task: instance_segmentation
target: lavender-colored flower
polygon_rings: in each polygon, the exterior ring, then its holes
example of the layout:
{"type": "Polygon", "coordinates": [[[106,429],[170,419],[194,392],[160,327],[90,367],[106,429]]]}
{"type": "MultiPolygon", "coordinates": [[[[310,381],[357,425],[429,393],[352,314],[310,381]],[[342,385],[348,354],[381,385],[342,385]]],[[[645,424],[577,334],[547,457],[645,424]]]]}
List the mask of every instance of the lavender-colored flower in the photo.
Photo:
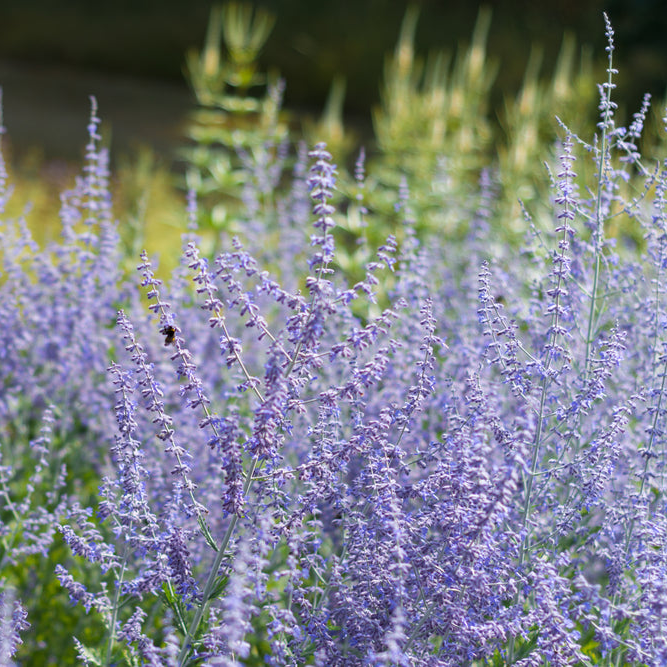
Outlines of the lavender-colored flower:
{"type": "Polygon", "coordinates": [[[14,598],[13,591],[2,583],[2,589],[0,589],[0,665],[7,666],[14,664],[11,659],[15,656],[18,646],[23,643],[21,634],[30,628],[30,623],[27,622],[27,614],[25,609],[18,600],[14,598]]]}

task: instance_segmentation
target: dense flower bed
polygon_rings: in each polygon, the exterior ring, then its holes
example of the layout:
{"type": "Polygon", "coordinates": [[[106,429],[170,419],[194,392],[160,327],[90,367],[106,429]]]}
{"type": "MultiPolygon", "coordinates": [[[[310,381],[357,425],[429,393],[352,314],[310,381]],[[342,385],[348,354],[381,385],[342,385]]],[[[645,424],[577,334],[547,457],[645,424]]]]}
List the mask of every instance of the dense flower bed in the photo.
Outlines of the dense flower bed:
{"type": "MultiPolygon", "coordinates": [[[[466,238],[419,237],[407,184],[395,196],[403,227],[378,247],[359,281],[351,281],[336,262],[336,166],[323,143],[297,153],[290,186],[274,184],[279,234],[262,236],[262,220],[248,215],[245,240],[220,238],[221,251],[207,255],[200,244],[194,195],[180,265],[164,284],[144,252],[136,275],[125,275],[109,196],[107,154],[100,146],[94,105],[85,172],[62,200],[62,239],[42,249],[36,246],[23,219],[2,218],[0,441],[1,666],[68,644],[84,665],[516,665],[665,664],[667,657],[665,443],[667,332],[665,283],[667,162],[645,165],[637,149],[647,104],[626,130],[614,124],[610,26],[609,80],[601,86],[601,113],[596,140],[588,144],[564,128],[553,175],[551,230],[529,225],[524,246],[499,249],[488,222],[500,173],[482,171],[478,190],[455,203],[470,225],[466,238]],[[645,238],[642,249],[617,248],[605,229],[619,216],[629,217],[645,238]],[[577,156],[595,165],[589,182],[576,177],[577,156]],[[644,184],[630,200],[620,194],[640,175],[644,184]]],[[[0,162],[0,212],[12,192],[0,162]]],[[[357,184],[364,191],[364,162],[358,160],[357,184]]]]}

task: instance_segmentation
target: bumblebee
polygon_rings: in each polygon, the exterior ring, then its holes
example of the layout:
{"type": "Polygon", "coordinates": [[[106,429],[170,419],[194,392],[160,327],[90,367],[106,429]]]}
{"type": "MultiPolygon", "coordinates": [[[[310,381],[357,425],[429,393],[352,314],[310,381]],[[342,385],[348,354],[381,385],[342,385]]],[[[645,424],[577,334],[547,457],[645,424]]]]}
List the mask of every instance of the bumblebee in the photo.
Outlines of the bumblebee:
{"type": "Polygon", "coordinates": [[[165,325],[160,331],[165,337],[164,345],[167,346],[173,344],[175,339],[176,329],[171,325],[165,325]]]}

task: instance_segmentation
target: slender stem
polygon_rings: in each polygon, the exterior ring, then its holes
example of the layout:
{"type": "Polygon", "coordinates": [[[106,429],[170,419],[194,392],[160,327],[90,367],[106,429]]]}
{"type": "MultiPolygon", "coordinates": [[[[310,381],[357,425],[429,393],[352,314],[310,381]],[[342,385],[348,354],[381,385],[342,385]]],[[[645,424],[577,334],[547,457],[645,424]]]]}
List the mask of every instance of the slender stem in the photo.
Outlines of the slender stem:
{"type": "Polygon", "coordinates": [[[608,77],[605,100],[603,101],[605,109],[603,120],[601,125],[602,131],[601,145],[598,166],[596,201],[596,211],[595,220],[596,224],[595,237],[595,259],[593,281],[591,293],[586,338],[585,374],[587,378],[591,364],[591,349],[593,341],[593,331],[598,297],[597,293],[600,274],[602,243],[604,229],[602,211],[602,200],[603,182],[606,176],[608,143],[608,136],[607,132],[611,116],[612,64],[612,57],[610,52],[609,58],[608,77]]]}
{"type": "MultiPolygon", "coordinates": [[[[198,630],[202,619],[209,605],[212,592],[217,582],[217,576],[239,518],[238,514],[234,514],[231,518],[229,525],[212,564],[202,595],[202,603],[197,607],[187,634],[182,645],[178,660],[179,667],[183,667],[191,649],[193,640],[198,630]]],[[[253,478],[254,472],[259,460],[257,454],[252,461],[245,480],[243,491],[243,497],[247,495],[253,478]]]]}
{"type": "Polygon", "coordinates": [[[116,621],[118,616],[118,612],[120,605],[120,597],[124,576],[127,566],[127,549],[122,564],[120,574],[116,583],[111,618],[109,623],[107,648],[105,660],[104,664],[107,666],[112,665],[111,660],[114,642],[116,637],[115,632],[116,621]]]}
{"type": "MultiPolygon", "coordinates": [[[[219,571],[239,518],[238,514],[234,513],[231,518],[226,532],[221,543],[218,548],[205,585],[202,596],[202,603],[197,607],[187,634],[183,642],[179,656],[179,667],[183,666],[188,655],[202,619],[208,607],[212,592],[216,584],[219,571]]],[[[243,497],[247,496],[254,474],[259,462],[259,458],[256,454],[252,460],[244,482],[243,497]]],[[[239,353],[233,348],[235,357],[247,379],[251,377],[245,366],[239,353]]],[[[224,334],[228,340],[232,340],[223,320],[219,317],[224,334]]],[[[261,402],[265,399],[253,383],[252,389],[261,402]]]]}

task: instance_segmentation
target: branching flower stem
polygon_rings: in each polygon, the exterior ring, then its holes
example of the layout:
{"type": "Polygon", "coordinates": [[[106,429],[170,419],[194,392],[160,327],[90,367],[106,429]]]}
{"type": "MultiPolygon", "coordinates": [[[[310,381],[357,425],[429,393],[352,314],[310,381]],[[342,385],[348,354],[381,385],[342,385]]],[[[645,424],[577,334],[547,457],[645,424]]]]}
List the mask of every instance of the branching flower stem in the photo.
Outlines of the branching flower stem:
{"type": "Polygon", "coordinates": [[[585,374],[586,378],[590,372],[592,361],[592,355],[591,350],[594,338],[594,327],[597,313],[598,299],[598,288],[600,275],[604,234],[604,221],[602,207],[602,200],[609,163],[609,133],[613,120],[613,104],[611,94],[614,88],[613,75],[617,72],[613,67],[613,32],[608,18],[605,12],[604,16],[609,43],[606,48],[608,55],[607,82],[602,86],[603,94],[601,104],[603,116],[599,126],[601,130],[601,142],[598,163],[596,205],[594,249],[595,253],[593,279],[591,290],[586,337],[585,374]]]}

